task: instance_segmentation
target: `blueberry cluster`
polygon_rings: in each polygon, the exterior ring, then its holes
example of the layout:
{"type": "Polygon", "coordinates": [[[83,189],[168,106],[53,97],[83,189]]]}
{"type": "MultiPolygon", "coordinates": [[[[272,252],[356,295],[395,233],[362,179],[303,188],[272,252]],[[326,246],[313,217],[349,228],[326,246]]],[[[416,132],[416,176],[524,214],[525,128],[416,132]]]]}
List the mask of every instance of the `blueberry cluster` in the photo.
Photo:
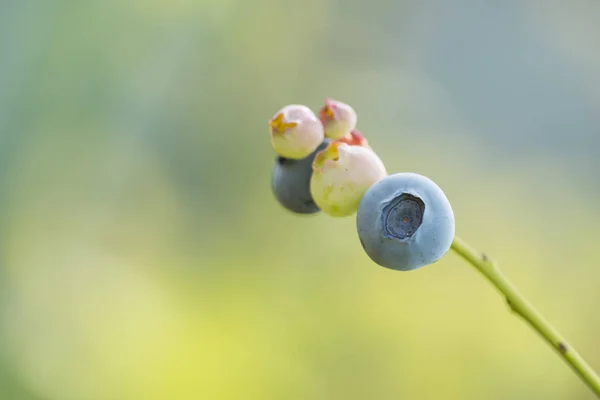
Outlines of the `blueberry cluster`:
{"type": "Polygon", "coordinates": [[[388,173],[383,163],[366,139],[357,129],[357,113],[349,104],[327,98],[318,115],[304,105],[293,104],[283,107],[269,121],[271,143],[277,155],[271,182],[272,190],[279,203],[289,211],[300,214],[313,214],[321,211],[333,217],[346,217],[356,214],[358,236],[365,251],[374,262],[386,268],[403,271],[413,270],[436,262],[448,251],[454,238],[455,228],[454,214],[447,197],[437,184],[427,177],[414,173],[388,173]]]}

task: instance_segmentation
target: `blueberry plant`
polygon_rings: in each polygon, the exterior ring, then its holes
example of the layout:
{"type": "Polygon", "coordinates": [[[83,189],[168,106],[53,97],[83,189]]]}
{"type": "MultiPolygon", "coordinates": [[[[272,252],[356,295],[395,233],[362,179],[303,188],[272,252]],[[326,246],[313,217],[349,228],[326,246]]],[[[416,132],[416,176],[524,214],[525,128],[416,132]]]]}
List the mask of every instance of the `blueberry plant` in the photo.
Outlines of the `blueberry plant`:
{"type": "Polygon", "coordinates": [[[365,252],[378,265],[398,271],[411,271],[437,262],[451,249],[483,274],[505,298],[512,311],[522,318],[542,337],[588,386],[600,398],[600,378],[579,354],[523,296],[505,276],[490,257],[473,249],[455,235],[455,219],[450,203],[443,191],[433,180],[416,173],[388,173],[382,161],[357,129],[357,112],[348,104],[328,98],[317,115],[305,105],[292,104],[281,108],[269,121],[271,142],[277,157],[272,171],[271,188],[278,202],[289,211],[300,214],[314,214],[321,211],[331,217],[348,217],[356,214],[357,235],[365,252]]]}

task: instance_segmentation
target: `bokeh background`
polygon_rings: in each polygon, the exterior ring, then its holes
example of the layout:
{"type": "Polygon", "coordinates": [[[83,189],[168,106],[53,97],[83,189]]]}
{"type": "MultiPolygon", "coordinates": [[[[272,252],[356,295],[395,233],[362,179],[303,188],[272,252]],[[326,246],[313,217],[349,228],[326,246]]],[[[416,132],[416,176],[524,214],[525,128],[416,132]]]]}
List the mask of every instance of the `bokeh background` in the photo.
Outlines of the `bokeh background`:
{"type": "Polygon", "coordinates": [[[500,295],[472,268],[450,253],[431,267],[403,274],[375,266],[361,250],[353,218],[294,217],[279,206],[269,191],[273,155],[265,123],[285,103],[303,103],[317,110],[326,95],[352,104],[359,114],[359,127],[392,172],[413,171],[430,176],[446,191],[457,217],[457,234],[499,260],[504,271],[596,369],[600,369],[600,269],[598,265],[600,171],[600,3],[596,1],[546,1],[252,0],[148,0],[60,1],[0,0],[0,398],[5,400],[396,399],[593,399],[593,395],[538,336],[509,312],[500,295]]]}

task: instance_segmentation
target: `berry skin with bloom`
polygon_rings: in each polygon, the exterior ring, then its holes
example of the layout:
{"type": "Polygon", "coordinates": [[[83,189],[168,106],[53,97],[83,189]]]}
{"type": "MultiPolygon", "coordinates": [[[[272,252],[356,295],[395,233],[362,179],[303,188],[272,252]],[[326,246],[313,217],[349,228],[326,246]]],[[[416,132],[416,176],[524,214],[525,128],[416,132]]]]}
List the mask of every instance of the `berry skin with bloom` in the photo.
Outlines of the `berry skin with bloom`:
{"type": "Polygon", "coordinates": [[[316,155],[313,164],[313,172],[310,184],[310,191],[315,202],[326,214],[336,217],[345,217],[354,214],[357,210],[363,194],[375,183],[387,175],[386,168],[376,153],[369,149],[361,146],[354,146],[337,141],[332,141],[327,147],[316,155]]]}
{"type": "Polygon", "coordinates": [[[335,140],[340,139],[349,134],[357,127],[357,114],[351,106],[345,103],[333,99],[327,98],[324,105],[319,112],[319,118],[324,128],[324,132],[325,136],[335,140]]]}
{"type": "Polygon", "coordinates": [[[291,104],[284,107],[277,112],[269,121],[269,127],[271,139],[271,143],[275,151],[279,156],[291,159],[302,159],[309,156],[324,140],[324,130],[322,124],[313,112],[307,106],[295,104],[291,104]]]}
{"type": "Polygon", "coordinates": [[[405,271],[414,270],[436,262],[449,251],[455,232],[455,221],[453,211],[445,194],[437,184],[425,176],[413,173],[397,173],[388,176],[374,184],[364,195],[360,203],[357,214],[357,230],[360,241],[367,255],[378,265],[394,270],[405,271]]]}

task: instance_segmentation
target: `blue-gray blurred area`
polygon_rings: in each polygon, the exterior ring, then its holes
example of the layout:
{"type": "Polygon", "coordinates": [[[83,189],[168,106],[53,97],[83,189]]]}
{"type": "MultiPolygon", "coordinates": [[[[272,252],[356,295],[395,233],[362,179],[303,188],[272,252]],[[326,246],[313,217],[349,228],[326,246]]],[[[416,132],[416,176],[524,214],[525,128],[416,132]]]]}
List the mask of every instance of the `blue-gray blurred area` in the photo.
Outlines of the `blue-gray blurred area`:
{"type": "Polygon", "coordinates": [[[296,399],[592,399],[592,394],[539,337],[508,311],[500,295],[475,271],[451,253],[430,267],[404,274],[376,267],[360,249],[353,219],[292,215],[279,206],[269,190],[274,157],[267,128],[267,120],[284,104],[302,103],[317,111],[326,96],[352,104],[359,114],[358,127],[392,172],[409,171],[425,174],[441,185],[453,205],[459,236],[488,253],[595,368],[600,370],[598,268],[600,136],[600,1],[520,1],[196,0],[52,1],[0,0],[0,398],[9,400],[296,399]]]}

